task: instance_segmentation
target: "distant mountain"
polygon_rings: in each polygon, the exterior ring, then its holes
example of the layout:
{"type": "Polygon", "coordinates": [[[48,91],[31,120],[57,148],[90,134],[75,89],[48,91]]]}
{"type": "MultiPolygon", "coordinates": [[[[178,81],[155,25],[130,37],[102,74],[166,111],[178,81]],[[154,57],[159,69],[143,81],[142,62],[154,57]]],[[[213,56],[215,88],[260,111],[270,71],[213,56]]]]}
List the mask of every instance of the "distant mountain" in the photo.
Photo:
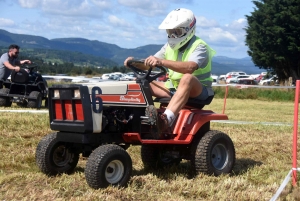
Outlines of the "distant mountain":
{"type": "MultiPolygon", "coordinates": [[[[8,46],[13,43],[19,45],[23,48],[37,48],[41,49],[62,50],[79,52],[90,55],[101,57],[104,59],[108,59],[112,61],[112,63],[116,63],[119,65],[123,65],[123,61],[129,56],[133,56],[137,59],[142,59],[154,54],[163,46],[161,45],[148,45],[135,48],[131,49],[122,48],[114,44],[111,44],[94,40],[89,40],[81,38],[67,38],[49,39],[39,36],[28,35],[22,34],[16,34],[0,29],[0,46],[8,46]]],[[[213,66],[212,73],[220,75],[232,71],[243,71],[249,74],[255,74],[259,73],[263,71],[254,65],[250,57],[239,59],[230,58],[222,56],[217,56],[213,58],[213,66]]]]}

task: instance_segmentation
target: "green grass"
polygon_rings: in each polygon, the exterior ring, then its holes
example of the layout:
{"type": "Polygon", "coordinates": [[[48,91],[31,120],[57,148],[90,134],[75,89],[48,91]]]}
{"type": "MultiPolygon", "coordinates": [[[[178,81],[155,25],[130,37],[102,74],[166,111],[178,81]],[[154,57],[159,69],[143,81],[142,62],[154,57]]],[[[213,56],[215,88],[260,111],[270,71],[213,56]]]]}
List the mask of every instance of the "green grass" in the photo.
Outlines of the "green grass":
{"type": "MultiPolygon", "coordinates": [[[[254,100],[276,101],[294,101],[295,89],[291,88],[285,88],[287,89],[281,88],[253,88],[255,87],[243,88],[241,89],[231,86],[229,87],[228,88],[228,98],[254,100]]],[[[218,98],[224,98],[226,88],[222,86],[223,87],[212,87],[215,92],[215,97],[218,98]]]]}
{"type": "MultiPolygon", "coordinates": [[[[14,113],[0,112],[0,150],[1,154],[0,167],[0,200],[175,200],[268,200],[273,196],[292,166],[292,140],[293,126],[272,126],[259,124],[259,122],[274,122],[293,123],[294,102],[290,101],[274,101],[248,100],[228,98],[225,111],[230,120],[258,122],[256,124],[243,125],[219,123],[211,123],[211,129],[219,130],[228,134],[234,142],[236,153],[236,163],[233,170],[233,174],[219,177],[209,176],[201,174],[191,178],[189,170],[190,165],[188,161],[182,161],[179,166],[174,166],[170,168],[161,170],[152,170],[144,169],[140,155],[140,146],[131,146],[128,151],[133,161],[133,172],[127,188],[118,188],[112,187],[96,190],[90,188],[85,181],[84,170],[87,158],[81,158],[73,174],[69,175],[64,174],[59,176],[49,177],[41,173],[35,163],[35,149],[40,139],[51,132],[49,124],[48,114],[14,113]]],[[[281,195],[279,200],[300,200],[300,192],[298,187],[292,187],[290,182],[281,195]]],[[[205,108],[222,114],[224,101],[216,97],[210,105],[205,108]]],[[[15,106],[14,109],[20,109],[15,106]]],[[[7,108],[0,108],[2,110],[7,108]]]]}

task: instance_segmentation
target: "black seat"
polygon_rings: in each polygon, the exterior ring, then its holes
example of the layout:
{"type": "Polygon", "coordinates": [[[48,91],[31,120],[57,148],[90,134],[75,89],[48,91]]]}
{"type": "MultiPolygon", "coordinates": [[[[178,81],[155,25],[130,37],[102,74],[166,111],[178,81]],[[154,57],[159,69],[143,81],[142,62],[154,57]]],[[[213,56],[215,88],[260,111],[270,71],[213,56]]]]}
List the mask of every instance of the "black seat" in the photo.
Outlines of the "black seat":
{"type": "MultiPolygon", "coordinates": [[[[185,106],[188,107],[196,108],[198,109],[202,109],[205,105],[209,105],[213,99],[214,95],[211,96],[210,96],[205,100],[198,100],[194,98],[189,98],[188,101],[185,106]]],[[[156,98],[155,97],[154,102],[158,102],[162,104],[168,104],[171,98],[156,98]]]]}
{"type": "Polygon", "coordinates": [[[11,81],[15,83],[22,83],[20,84],[28,83],[29,79],[29,74],[25,69],[21,68],[19,72],[13,71],[12,70],[11,77],[11,81]]]}

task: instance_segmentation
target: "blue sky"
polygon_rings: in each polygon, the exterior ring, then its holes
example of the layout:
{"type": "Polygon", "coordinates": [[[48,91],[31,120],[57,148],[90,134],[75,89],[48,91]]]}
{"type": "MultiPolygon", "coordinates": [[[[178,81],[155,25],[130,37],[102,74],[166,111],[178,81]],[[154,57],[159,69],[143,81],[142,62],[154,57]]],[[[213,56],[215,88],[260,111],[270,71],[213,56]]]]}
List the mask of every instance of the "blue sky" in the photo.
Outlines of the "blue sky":
{"type": "Polygon", "coordinates": [[[248,48],[245,44],[245,31],[243,30],[247,25],[247,21],[245,15],[250,15],[254,10],[253,0],[149,0],[0,0],[0,28],[13,33],[26,34],[40,36],[50,39],[59,38],[79,37],[118,45],[123,48],[135,48],[150,44],[165,44],[167,37],[165,30],[159,30],[158,27],[169,12],[177,8],[186,8],[193,11],[197,19],[196,34],[207,42],[217,52],[216,56],[225,56],[235,58],[243,58],[248,56],[247,53],[248,48]]]}

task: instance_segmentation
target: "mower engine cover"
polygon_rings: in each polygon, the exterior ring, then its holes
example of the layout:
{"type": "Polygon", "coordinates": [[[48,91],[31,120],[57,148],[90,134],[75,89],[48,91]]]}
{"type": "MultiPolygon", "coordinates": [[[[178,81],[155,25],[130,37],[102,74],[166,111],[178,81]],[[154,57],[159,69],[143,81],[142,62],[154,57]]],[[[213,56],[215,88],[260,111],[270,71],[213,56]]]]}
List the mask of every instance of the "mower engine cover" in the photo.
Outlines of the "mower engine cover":
{"type": "Polygon", "coordinates": [[[78,85],[54,85],[49,88],[49,106],[50,126],[52,130],[56,130],[70,132],[95,133],[100,133],[106,125],[103,114],[103,108],[116,108],[120,107],[132,110],[135,108],[146,108],[149,104],[153,104],[152,96],[146,92],[141,85],[133,81],[112,82],[108,81],[106,82],[100,82],[96,84],[92,83],[85,83],[78,85]]]}

